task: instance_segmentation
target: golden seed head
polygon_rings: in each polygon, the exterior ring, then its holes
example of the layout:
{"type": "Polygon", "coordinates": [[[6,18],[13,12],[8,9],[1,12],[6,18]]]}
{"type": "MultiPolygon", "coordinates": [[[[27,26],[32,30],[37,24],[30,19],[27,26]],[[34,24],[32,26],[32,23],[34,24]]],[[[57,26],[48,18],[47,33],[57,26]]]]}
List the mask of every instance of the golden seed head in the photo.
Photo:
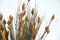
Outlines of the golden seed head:
{"type": "Polygon", "coordinates": [[[51,22],[55,17],[55,15],[54,14],[51,18],[51,22]]]}
{"type": "Polygon", "coordinates": [[[13,16],[10,15],[9,18],[10,22],[11,21],[13,20],[13,16]]]}
{"type": "Polygon", "coordinates": [[[11,23],[12,22],[8,20],[7,25],[8,23],[8,29],[11,30],[11,25],[12,27],[11,23]]]}
{"type": "Polygon", "coordinates": [[[8,21],[7,24],[10,25],[11,23],[11,21],[8,21]]]}
{"type": "Polygon", "coordinates": [[[12,28],[11,23],[9,26],[8,24],[8,29],[11,30],[11,26],[12,28]]]}
{"type": "Polygon", "coordinates": [[[25,4],[23,2],[22,8],[22,12],[25,8],[25,4]]]}
{"type": "Polygon", "coordinates": [[[31,12],[33,16],[34,12],[34,7],[31,12]]]}
{"type": "Polygon", "coordinates": [[[2,20],[3,16],[4,15],[0,14],[0,20],[2,20]]]}
{"type": "Polygon", "coordinates": [[[19,13],[18,16],[20,21],[22,18],[22,17],[26,14],[24,13],[19,13]]]}
{"type": "Polygon", "coordinates": [[[46,26],[45,29],[45,30],[48,34],[50,31],[49,26],[46,26]]]}
{"type": "Polygon", "coordinates": [[[27,15],[25,19],[27,21],[29,21],[29,16],[27,15]]]}
{"type": "Polygon", "coordinates": [[[38,25],[40,21],[40,17],[38,15],[38,25]]]}

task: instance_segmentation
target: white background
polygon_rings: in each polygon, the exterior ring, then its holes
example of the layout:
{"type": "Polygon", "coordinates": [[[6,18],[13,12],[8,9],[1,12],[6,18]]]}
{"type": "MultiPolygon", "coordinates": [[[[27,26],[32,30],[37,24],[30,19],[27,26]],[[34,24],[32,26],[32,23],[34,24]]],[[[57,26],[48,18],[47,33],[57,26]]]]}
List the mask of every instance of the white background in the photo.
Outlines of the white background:
{"type": "MultiPolygon", "coordinates": [[[[41,28],[38,34],[39,35],[43,33],[44,29],[44,27],[47,26],[45,25],[49,23],[50,19],[50,18],[54,13],[55,17],[55,18],[52,22],[50,26],[50,32],[46,38],[44,39],[47,40],[60,40],[60,0],[37,0],[37,6],[38,4],[37,10],[38,8],[38,14],[43,17],[44,17],[43,24],[42,22],[41,28]],[[43,32],[40,32],[41,31],[43,32]]],[[[16,14],[15,16],[17,10],[18,2],[20,0],[0,0],[0,11],[3,15],[3,18],[6,20],[8,20],[8,17],[10,14],[14,16],[15,18],[16,14]]],[[[31,0],[31,5],[33,8],[34,4],[34,0],[31,0]]],[[[25,1],[23,0],[21,0],[21,3],[25,1]]],[[[36,39],[39,37],[38,35],[36,39]]]]}

